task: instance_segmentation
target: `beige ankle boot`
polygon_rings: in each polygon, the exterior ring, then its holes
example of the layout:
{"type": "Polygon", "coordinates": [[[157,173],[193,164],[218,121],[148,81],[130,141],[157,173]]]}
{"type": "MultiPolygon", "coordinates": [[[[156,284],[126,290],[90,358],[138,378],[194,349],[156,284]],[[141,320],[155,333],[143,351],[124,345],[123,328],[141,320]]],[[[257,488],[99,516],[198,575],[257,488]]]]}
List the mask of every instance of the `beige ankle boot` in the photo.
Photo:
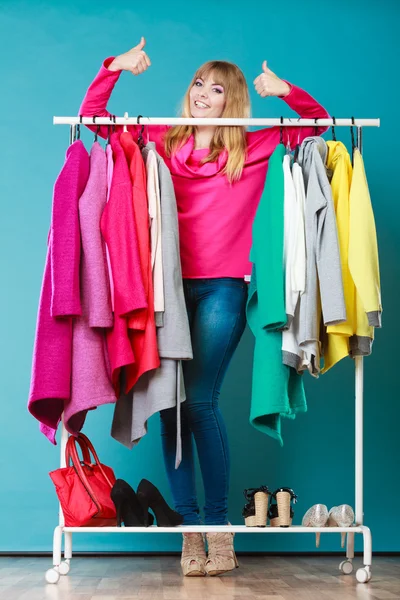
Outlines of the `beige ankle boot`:
{"type": "Polygon", "coordinates": [[[206,575],[205,565],[206,559],[206,554],[205,550],[204,537],[202,533],[188,533],[183,535],[183,544],[181,560],[182,573],[186,576],[198,577],[206,575]]]}
{"type": "Polygon", "coordinates": [[[208,557],[205,566],[206,571],[208,575],[213,576],[219,575],[225,572],[230,571],[240,566],[239,565],[235,554],[233,545],[234,533],[228,532],[219,532],[217,533],[206,533],[208,548],[208,557]]]}

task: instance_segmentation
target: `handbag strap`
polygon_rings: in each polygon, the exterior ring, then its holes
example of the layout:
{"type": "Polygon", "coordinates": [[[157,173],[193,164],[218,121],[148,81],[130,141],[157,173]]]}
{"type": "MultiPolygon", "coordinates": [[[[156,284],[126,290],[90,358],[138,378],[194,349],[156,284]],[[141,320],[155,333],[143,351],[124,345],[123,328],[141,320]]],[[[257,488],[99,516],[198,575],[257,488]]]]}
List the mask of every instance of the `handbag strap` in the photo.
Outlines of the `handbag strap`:
{"type": "MultiPolygon", "coordinates": [[[[69,437],[66,447],[66,463],[68,467],[70,458],[77,471],[79,466],[83,475],[84,473],[76,448],[76,443],[78,443],[82,451],[83,459],[84,463],[90,466],[90,453],[91,453],[98,468],[111,489],[113,485],[103,468],[102,464],[101,464],[93,445],[87,436],[80,432],[77,437],[73,436],[69,437]]],[[[85,474],[84,477],[87,479],[85,474]]]]}
{"type": "Polygon", "coordinates": [[[93,445],[87,436],[82,433],[79,433],[79,437],[86,445],[86,446],[91,453],[94,458],[95,462],[99,468],[103,476],[111,488],[113,487],[113,483],[111,482],[103,468],[103,466],[100,461],[93,445]]]}
{"type": "MultiPolygon", "coordinates": [[[[81,434],[79,434],[78,437],[75,437],[75,440],[79,445],[82,452],[83,462],[89,465],[91,462],[89,449],[81,434]]],[[[69,436],[65,451],[65,456],[66,466],[69,467],[70,455],[70,450],[72,443],[68,440],[73,436],[69,436]]]]}
{"type": "Polygon", "coordinates": [[[92,452],[95,462],[101,473],[104,479],[108,483],[111,492],[113,485],[107,476],[90,441],[87,437],[80,433],[78,437],[70,436],[67,441],[66,452],[67,465],[68,467],[70,459],[82,484],[96,506],[98,513],[101,512],[101,503],[96,496],[96,495],[82,466],[77,450],[77,443],[82,449],[83,456],[87,458],[89,455],[89,461],[85,461],[87,465],[90,466],[90,456],[89,451],[92,452]]]}
{"type": "Polygon", "coordinates": [[[71,460],[73,467],[79,478],[82,484],[95,504],[98,512],[100,512],[101,508],[100,505],[84,471],[77,451],[76,445],[78,442],[76,436],[70,436],[67,442],[66,455],[68,460],[67,465],[68,467],[70,459],[71,460]]]}

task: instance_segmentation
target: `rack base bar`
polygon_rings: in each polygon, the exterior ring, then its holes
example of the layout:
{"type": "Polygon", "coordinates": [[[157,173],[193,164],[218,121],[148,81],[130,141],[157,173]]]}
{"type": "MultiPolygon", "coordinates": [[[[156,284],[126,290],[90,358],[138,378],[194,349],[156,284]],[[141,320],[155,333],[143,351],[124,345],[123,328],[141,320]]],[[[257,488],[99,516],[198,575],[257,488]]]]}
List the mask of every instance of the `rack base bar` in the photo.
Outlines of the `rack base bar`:
{"type": "Polygon", "coordinates": [[[244,525],[224,526],[205,526],[207,525],[195,526],[161,527],[153,526],[147,527],[63,527],[63,532],[80,533],[171,533],[208,532],[224,532],[247,533],[343,533],[363,533],[364,526],[346,527],[305,527],[301,526],[279,527],[248,527],[244,525]]]}

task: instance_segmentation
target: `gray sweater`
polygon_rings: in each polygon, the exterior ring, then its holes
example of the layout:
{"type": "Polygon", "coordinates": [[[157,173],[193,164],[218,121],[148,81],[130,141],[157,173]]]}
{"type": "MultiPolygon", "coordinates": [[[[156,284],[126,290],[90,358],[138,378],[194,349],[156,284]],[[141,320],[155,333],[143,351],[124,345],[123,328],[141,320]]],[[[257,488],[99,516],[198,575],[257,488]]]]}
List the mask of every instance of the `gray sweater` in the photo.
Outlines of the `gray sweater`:
{"type": "Polygon", "coordinates": [[[308,137],[303,141],[299,153],[298,162],[302,168],[306,193],[305,219],[307,264],[306,269],[306,289],[300,300],[300,345],[305,351],[311,361],[313,374],[317,375],[320,370],[320,338],[321,308],[323,324],[328,325],[336,324],[346,320],[346,315],[337,229],[331,189],[326,170],[327,144],[321,137],[308,137]]]}
{"type": "MultiPolygon", "coordinates": [[[[164,306],[163,325],[157,328],[157,343],[161,363],[160,368],[144,373],[132,390],[119,398],[115,409],[111,435],[127,447],[133,448],[147,432],[147,419],[158,411],[177,406],[177,442],[176,469],[181,461],[180,404],[186,399],[184,386],[181,360],[193,359],[189,325],[183,289],[180,255],[177,207],[174,189],[170,173],[162,158],[156,153],[157,158],[161,201],[162,245],[163,250],[162,258],[164,285],[164,306]]],[[[142,155],[145,161],[149,151],[155,151],[155,143],[149,142],[143,150],[142,155]]]]}

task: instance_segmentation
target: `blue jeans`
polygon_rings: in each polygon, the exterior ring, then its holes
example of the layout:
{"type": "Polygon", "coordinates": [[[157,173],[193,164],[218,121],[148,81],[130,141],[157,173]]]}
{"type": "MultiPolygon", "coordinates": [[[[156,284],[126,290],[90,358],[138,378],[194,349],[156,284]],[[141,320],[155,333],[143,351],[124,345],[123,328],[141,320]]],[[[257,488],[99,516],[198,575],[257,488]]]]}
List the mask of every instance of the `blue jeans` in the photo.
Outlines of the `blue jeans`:
{"type": "Polygon", "coordinates": [[[247,298],[247,285],[243,279],[225,277],[221,278],[184,279],[184,291],[190,327],[194,359],[182,362],[186,393],[186,400],[182,405],[181,417],[182,437],[182,463],[175,470],[176,432],[176,408],[160,411],[162,443],[165,465],[175,508],[184,518],[184,525],[196,525],[202,523],[196,494],[193,443],[193,438],[196,444],[205,493],[204,517],[206,525],[225,525],[228,521],[228,497],[230,466],[229,450],[226,429],[219,407],[218,401],[223,380],[233,354],[246,326],[245,310],[247,298]]]}

